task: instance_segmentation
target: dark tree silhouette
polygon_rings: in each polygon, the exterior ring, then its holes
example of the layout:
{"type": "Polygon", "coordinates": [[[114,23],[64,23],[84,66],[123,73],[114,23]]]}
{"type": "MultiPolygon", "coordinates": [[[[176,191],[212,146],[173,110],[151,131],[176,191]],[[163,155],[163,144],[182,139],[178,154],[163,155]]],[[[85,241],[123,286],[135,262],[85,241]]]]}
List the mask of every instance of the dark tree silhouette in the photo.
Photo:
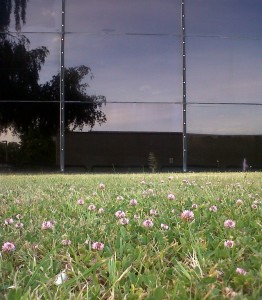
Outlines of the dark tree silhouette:
{"type": "Polygon", "coordinates": [[[47,48],[43,46],[32,50],[28,50],[30,43],[26,37],[22,36],[18,38],[8,35],[2,35],[2,39],[0,35],[0,83],[3,88],[1,89],[0,100],[37,100],[38,94],[40,91],[40,87],[38,83],[40,70],[49,52],[47,48]]]}
{"type": "MultiPolygon", "coordinates": [[[[39,74],[49,52],[46,47],[41,47],[32,50],[28,50],[29,44],[29,40],[22,36],[17,41],[14,37],[8,36],[4,39],[0,39],[0,85],[2,86],[0,94],[0,132],[6,132],[8,128],[21,139],[21,146],[20,150],[24,153],[22,159],[28,162],[33,161],[44,161],[45,156],[48,162],[54,162],[55,149],[53,137],[58,134],[60,125],[60,74],[54,75],[50,81],[42,85],[38,84],[39,78],[39,74]]],[[[96,123],[101,124],[106,122],[106,117],[101,109],[106,100],[104,96],[89,95],[85,92],[89,85],[82,82],[87,78],[92,79],[93,75],[90,68],[86,66],[79,66],[65,69],[65,97],[68,100],[65,105],[65,130],[83,129],[84,126],[88,126],[91,130],[96,123]]]]}
{"type": "Polygon", "coordinates": [[[26,9],[28,0],[1,0],[0,3],[0,32],[4,32],[7,31],[10,23],[10,17],[12,13],[12,9],[13,10],[15,18],[15,22],[16,30],[19,31],[21,30],[21,21],[24,25],[26,21],[26,9]]]}
{"type": "MultiPolygon", "coordinates": [[[[85,92],[89,85],[82,82],[86,77],[93,78],[93,75],[89,67],[82,65],[77,67],[65,68],[65,96],[66,100],[65,109],[65,130],[73,130],[78,129],[82,130],[84,126],[88,126],[91,130],[96,123],[100,124],[106,122],[106,116],[101,110],[102,105],[106,102],[105,96],[89,95],[85,92]]],[[[52,80],[41,86],[41,97],[43,101],[45,100],[57,102],[59,101],[59,94],[60,74],[53,76],[52,80]]],[[[54,111],[54,113],[50,112],[42,116],[41,117],[44,122],[45,129],[48,123],[50,124],[50,131],[54,132],[59,121],[59,114],[54,111]],[[56,120],[55,123],[50,120],[56,120]]]]}
{"type": "MultiPolygon", "coordinates": [[[[38,146],[37,155],[39,160],[43,160],[44,153],[48,153],[48,149],[53,148],[49,145],[54,145],[53,137],[57,135],[60,125],[60,115],[59,111],[60,105],[60,74],[54,75],[50,81],[40,85],[39,82],[39,73],[49,53],[48,49],[44,46],[30,50],[30,42],[28,38],[20,34],[10,33],[8,30],[10,23],[11,14],[14,13],[17,32],[21,30],[21,25],[26,22],[26,7],[28,0],[0,0],[0,133],[10,130],[21,139],[21,149],[25,151],[29,157],[29,161],[33,156],[34,148],[38,146]],[[39,157],[39,149],[46,149],[39,157]]],[[[83,129],[84,125],[92,129],[96,123],[101,124],[106,122],[106,117],[101,109],[106,100],[105,96],[88,95],[86,91],[89,85],[82,82],[87,79],[91,80],[93,75],[89,67],[82,65],[65,69],[65,96],[68,101],[65,105],[65,130],[83,129]]]]}
{"type": "MultiPolygon", "coordinates": [[[[42,47],[31,50],[27,50],[29,41],[25,38],[16,41],[5,39],[0,39],[0,83],[2,87],[0,95],[0,131],[4,131],[10,129],[21,138],[33,130],[41,131],[41,135],[52,136],[56,135],[59,129],[59,120],[60,116],[59,112],[60,90],[60,74],[54,75],[50,81],[42,85],[38,83],[39,77],[39,73],[49,52],[46,47],[42,47]]],[[[104,96],[89,95],[85,92],[89,84],[81,82],[87,77],[94,78],[90,68],[86,66],[78,66],[65,69],[65,94],[67,101],[65,107],[65,130],[81,129],[87,125],[91,130],[96,123],[101,124],[106,121],[106,116],[101,110],[102,105],[106,100],[104,96]]]]}

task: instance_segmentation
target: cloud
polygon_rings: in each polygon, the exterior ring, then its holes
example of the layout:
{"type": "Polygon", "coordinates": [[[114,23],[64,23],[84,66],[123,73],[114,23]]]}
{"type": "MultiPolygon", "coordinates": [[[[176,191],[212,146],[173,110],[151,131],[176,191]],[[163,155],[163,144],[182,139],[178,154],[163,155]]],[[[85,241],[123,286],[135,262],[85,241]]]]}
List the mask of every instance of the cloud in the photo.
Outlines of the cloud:
{"type": "Polygon", "coordinates": [[[173,104],[162,104],[158,103],[154,104],[131,104],[107,104],[103,109],[104,114],[105,112],[107,118],[107,122],[100,127],[99,125],[95,126],[94,131],[130,131],[169,132],[178,132],[182,131],[181,106],[173,104]]]}

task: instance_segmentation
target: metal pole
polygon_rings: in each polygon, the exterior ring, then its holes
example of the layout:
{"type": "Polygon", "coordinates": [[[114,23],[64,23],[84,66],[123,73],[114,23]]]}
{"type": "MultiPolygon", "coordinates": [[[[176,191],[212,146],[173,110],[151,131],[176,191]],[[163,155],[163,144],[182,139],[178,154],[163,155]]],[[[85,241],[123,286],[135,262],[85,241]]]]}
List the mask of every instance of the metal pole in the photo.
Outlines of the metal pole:
{"type": "Polygon", "coordinates": [[[60,54],[60,171],[64,173],[65,159],[65,108],[64,87],[64,47],[65,27],[65,0],[62,0],[62,19],[61,30],[61,34],[60,49],[61,47],[60,54]]]}
{"type": "Polygon", "coordinates": [[[183,172],[187,172],[187,128],[186,115],[187,113],[186,108],[187,110],[186,101],[186,47],[185,18],[185,0],[181,0],[181,16],[182,36],[182,54],[183,74],[182,72],[183,89],[182,110],[183,110],[182,114],[183,128],[183,172]]]}

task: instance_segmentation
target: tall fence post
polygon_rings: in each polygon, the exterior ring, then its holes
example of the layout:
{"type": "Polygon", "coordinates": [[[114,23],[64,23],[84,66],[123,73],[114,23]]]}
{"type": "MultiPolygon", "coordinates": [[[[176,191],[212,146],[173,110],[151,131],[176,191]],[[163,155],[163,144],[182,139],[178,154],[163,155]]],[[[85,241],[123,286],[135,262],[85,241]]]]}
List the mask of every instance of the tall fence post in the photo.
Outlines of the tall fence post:
{"type": "Polygon", "coordinates": [[[182,75],[183,89],[182,109],[183,133],[183,172],[187,172],[187,120],[186,116],[187,118],[186,91],[186,36],[185,29],[186,31],[185,24],[185,0],[181,0],[181,20],[182,40],[182,65],[183,71],[182,75]]]}
{"type": "Polygon", "coordinates": [[[64,48],[65,28],[65,0],[62,0],[62,10],[61,15],[62,19],[61,30],[60,53],[60,171],[64,173],[65,165],[65,105],[64,84],[64,48]]]}

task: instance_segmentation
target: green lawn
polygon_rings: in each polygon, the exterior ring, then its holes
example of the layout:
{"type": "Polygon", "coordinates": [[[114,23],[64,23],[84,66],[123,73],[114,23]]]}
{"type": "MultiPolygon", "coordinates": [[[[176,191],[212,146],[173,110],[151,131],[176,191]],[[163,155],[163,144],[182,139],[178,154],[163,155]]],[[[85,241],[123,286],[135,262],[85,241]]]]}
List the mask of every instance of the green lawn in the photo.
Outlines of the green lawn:
{"type": "Polygon", "coordinates": [[[0,299],[180,299],[261,299],[262,269],[261,265],[262,247],[262,220],[261,216],[262,184],[262,173],[244,173],[157,174],[71,175],[0,175],[0,216],[1,220],[0,233],[1,256],[0,261],[0,299]]]}

